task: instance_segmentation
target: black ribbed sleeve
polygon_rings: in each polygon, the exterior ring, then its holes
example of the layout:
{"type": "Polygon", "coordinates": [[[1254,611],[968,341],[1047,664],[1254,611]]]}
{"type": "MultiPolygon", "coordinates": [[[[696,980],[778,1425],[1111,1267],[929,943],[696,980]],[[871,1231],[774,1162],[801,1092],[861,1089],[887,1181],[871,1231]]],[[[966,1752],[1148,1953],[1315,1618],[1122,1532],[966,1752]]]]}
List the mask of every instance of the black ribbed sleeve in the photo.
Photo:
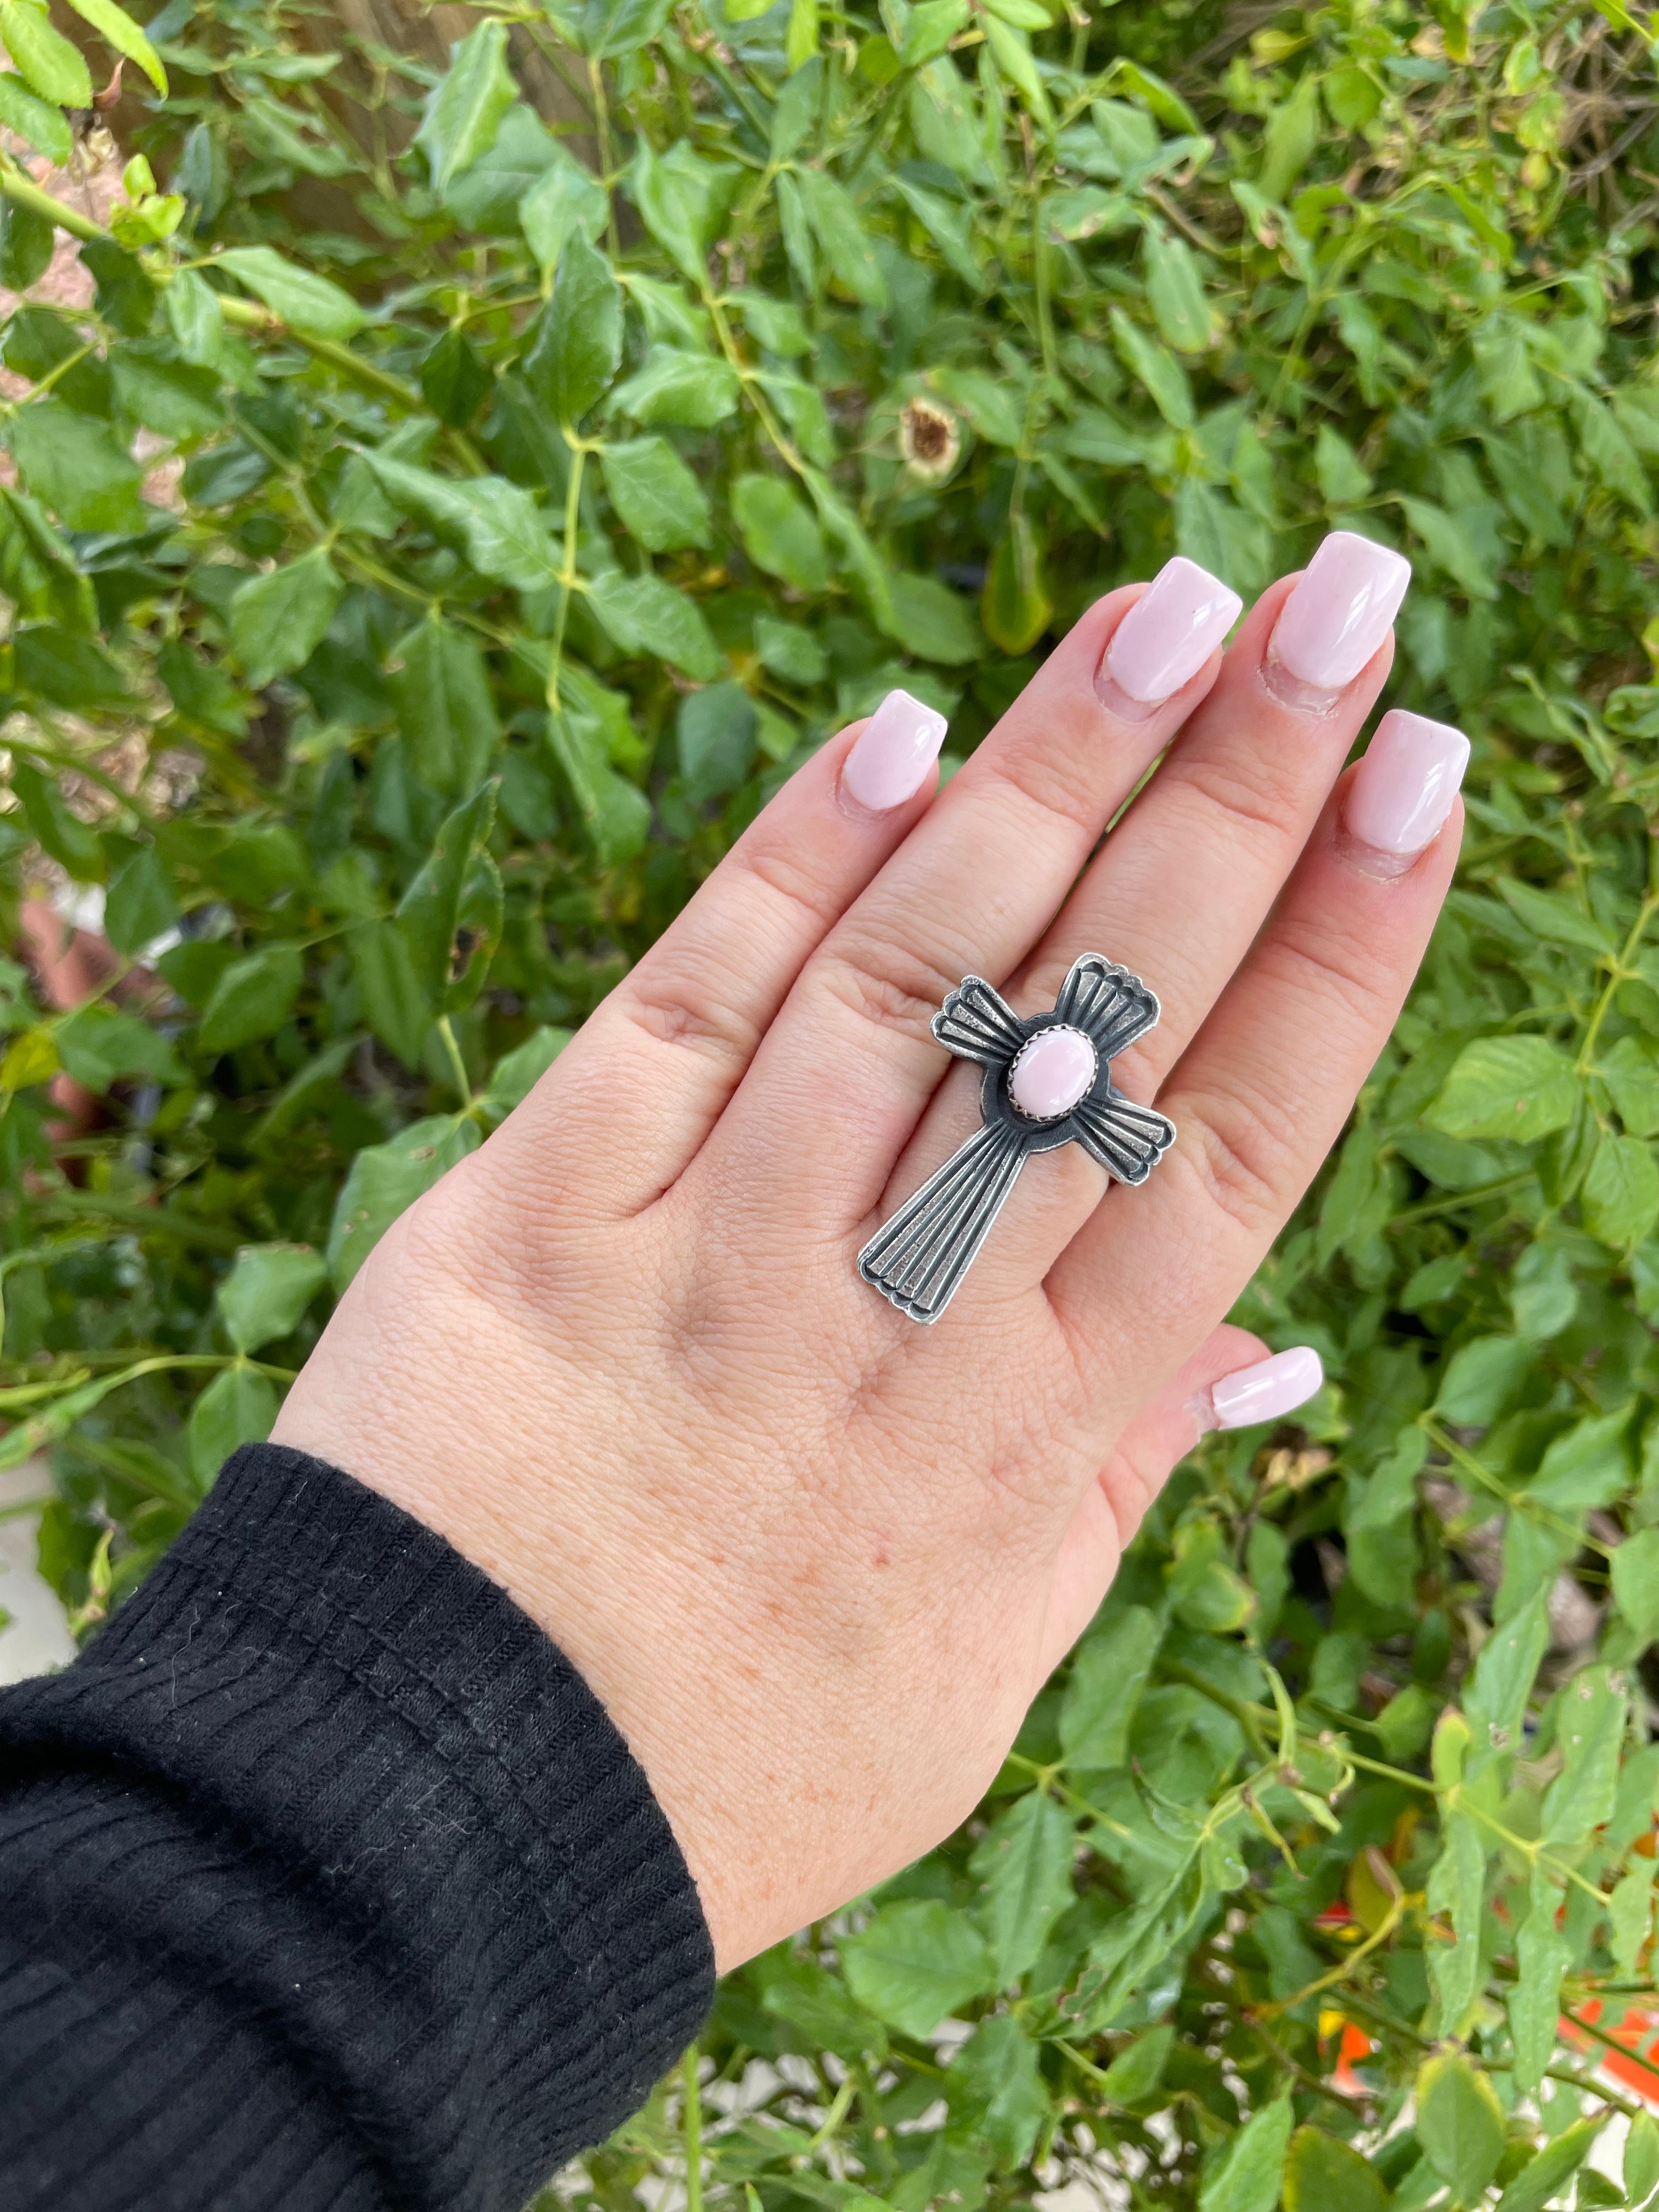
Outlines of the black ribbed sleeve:
{"type": "Polygon", "coordinates": [[[292,1451],[264,1445],[237,1453],[174,1549],[71,1668],[0,1693],[0,2202],[11,2212],[380,2212],[388,2207],[512,2212],[571,2154],[598,2141],[639,2102],[696,2031],[712,1994],[712,1950],[694,1887],[666,1821],[619,1734],[570,1664],[505,1595],[421,1523],[337,1470],[292,1451]]]}

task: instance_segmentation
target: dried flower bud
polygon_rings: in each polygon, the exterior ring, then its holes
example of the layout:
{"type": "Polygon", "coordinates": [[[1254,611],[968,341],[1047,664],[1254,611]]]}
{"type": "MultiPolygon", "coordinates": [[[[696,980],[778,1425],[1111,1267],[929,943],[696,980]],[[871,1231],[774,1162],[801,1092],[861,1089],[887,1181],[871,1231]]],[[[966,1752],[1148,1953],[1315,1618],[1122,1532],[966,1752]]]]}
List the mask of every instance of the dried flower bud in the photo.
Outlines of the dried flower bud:
{"type": "Polygon", "coordinates": [[[900,416],[900,446],[905,463],[916,476],[929,483],[943,483],[953,471],[961,451],[961,434],[956,417],[947,408],[930,398],[916,396],[906,402],[900,416]]]}

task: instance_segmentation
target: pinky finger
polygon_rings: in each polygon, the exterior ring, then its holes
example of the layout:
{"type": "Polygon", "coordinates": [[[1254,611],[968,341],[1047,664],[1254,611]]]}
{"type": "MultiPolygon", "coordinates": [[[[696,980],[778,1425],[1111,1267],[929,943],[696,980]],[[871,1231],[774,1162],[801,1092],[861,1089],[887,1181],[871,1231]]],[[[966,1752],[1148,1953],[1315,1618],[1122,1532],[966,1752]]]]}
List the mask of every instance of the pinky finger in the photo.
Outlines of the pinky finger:
{"type": "Polygon", "coordinates": [[[1086,1626],[1115,1577],[1121,1553],[1175,1468],[1207,1431],[1274,1421],[1315,1395],[1323,1379],[1318,1354],[1302,1346],[1273,1356],[1257,1336],[1224,1323],[1218,1328],[1128,1425],[1107,1465],[1079,1504],[1057,1559],[1044,1646],[1044,1672],[1053,1669],[1086,1626]]]}

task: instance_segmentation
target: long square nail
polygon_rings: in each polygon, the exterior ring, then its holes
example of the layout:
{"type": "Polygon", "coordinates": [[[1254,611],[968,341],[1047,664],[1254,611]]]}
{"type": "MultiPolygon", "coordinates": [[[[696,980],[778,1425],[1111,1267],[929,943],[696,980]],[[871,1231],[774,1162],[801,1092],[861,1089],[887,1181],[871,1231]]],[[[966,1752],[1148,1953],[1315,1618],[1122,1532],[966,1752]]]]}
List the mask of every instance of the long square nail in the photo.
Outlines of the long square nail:
{"type": "Polygon", "coordinates": [[[1193,561],[1178,556],[1170,560],[1120,624],[1109,646],[1102,665],[1101,675],[1137,704],[1152,706],[1170,697],[1194,678],[1224,641],[1243,607],[1241,597],[1193,561]]]}
{"type": "Polygon", "coordinates": [[[1351,532],[1328,534],[1280,611],[1269,645],[1267,659],[1314,694],[1334,697],[1358,676],[1384,641],[1411,580],[1411,563],[1393,550],[1351,532]]]}
{"type": "Polygon", "coordinates": [[[949,725],[946,717],[902,690],[894,690],[883,699],[848,755],[842,769],[842,787],[857,804],[874,812],[887,811],[916,794],[939,751],[949,725]]]}
{"type": "Polygon", "coordinates": [[[1382,717],[1348,789],[1344,807],[1344,823],[1351,836],[1378,854],[1398,858],[1413,857],[1434,841],[1450,811],[1470,757],[1469,741],[1460,729],[1405,710],[1393,709],[1382,717]]]}
{"type": "Polygon", "coordinates": [[[1273,1421],[1310,1399],[1323,1384],[1323,1368],[1317,1352],[1305,1345],[1273,1355],[1215,1382],[1208,1394],[1213,1420],[1218,1426],[1228,1429],[1273,1421]]]}

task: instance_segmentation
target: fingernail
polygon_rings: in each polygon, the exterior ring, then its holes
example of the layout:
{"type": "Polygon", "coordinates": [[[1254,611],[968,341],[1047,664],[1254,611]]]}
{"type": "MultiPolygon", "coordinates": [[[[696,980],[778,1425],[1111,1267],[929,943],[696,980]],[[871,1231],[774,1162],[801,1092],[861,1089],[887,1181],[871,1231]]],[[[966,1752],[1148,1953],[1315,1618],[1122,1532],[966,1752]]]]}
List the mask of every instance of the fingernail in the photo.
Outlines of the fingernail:
{"type": "Polygon", "coordinates": [[[843,763],[842,787],[860,805],[872,811],[887,811],[915,795],[939,753],[948,727],[947,718],[902,690],[894,690],[882,701],[843,763]]]}
{"type": "Polygon", "coordinates": [[[1323,1370],[1319,1354],[1310,1346],[1297,1346],[1255,1363],[1216,1382],[1208,1394],[1215,1420],[1221,1428],[1229,1429],[1264,1423],[1279,1418],[1313,1397],[1323,1383],[1323,1370]]]}
{"type": "Polygon", "coordinates": [[[1336,532],[1327,536],[1282,608],[1269,643],[1267,665],[1279,669],[1316,698],[1292,703],[1319,704],[1341,691],[1358,677],[1384,641],[1412,578],[1411,563],[1394,550],[1353,532],[1336,532]]]}
{"type": "MultiPolygon", "coordinates": [[[[1139,705],[1154,705],[1172,696],[1197,674],[1225,637],[1242,609],[1242,598],[1194,562],[1179,555],[1169,561],[1115,630],[1102,664],[1100,675],[1139,705]]],[[[1101,696],[1111,704],[1103,685],[1101,696]]]]}
{"type": "Polygon", "coordinates": [[[1382,719],[1348,790],[1344,806],[1344,824],[1352,837],[1383,857],[1413,858],[1431,842],[1443,827],[1459,789],[1470,754],[1469,742],[1459,728],[1395,708],[1382,719]]]}

